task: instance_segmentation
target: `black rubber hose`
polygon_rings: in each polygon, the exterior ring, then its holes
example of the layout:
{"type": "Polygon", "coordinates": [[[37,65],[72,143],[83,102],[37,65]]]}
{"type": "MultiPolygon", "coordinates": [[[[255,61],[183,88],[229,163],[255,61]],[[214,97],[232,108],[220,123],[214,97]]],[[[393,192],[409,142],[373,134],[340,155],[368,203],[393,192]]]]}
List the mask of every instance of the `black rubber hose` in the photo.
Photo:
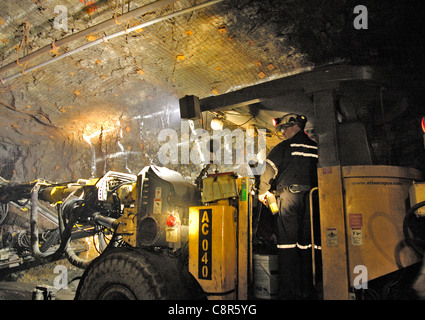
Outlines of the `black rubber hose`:
{"type": "Polygon", "coordinates": [[[46,238],[44,243],[40,246],[40,251],[43,253],[47,251],[51,246],[57,244],[60,239],[60,232],[58,228],[57,228],[52,231],[47,233],[47,238],[46,238]]]}
{"type": "Polygon", "coordinates": [[[67,244],[71,236],[72,227],[76,222],[79,216],[80,215],[71,215],[69,224],[64,228],[60,229],[61,233],[61,243],[59,247],[55,252],[51,254],[47,254],[40,251],[38,237],[38,188],[34,187],[31,193],[31,215],[30,220],[31,238],[31,242],[32,254],[35,259],[40,260],[46,262],[51,262],[60,258],[63,254],[67,244]]]}
{"type": "Polygon", "coordinates": [[[79,258],[78,258],[69,245],[70,240],[73,227],[82,213],[83,212],[82,207],[84,200],[80,199],[73,199],[64,203],[62,208],[60,207],[58,216],[59,224],[59,228],[61,236],[61,242],[59,248],[53,253],[47,254],[40,251],[38,237],[38,193],[39,189],[36,185],[31,192],[31,216],[30,220],[31,236],[31,245],[33,258],[46,263],[60,259],[65,252],[66,255],[69,261],[74,265],[81,268],[85,268],[91,261],[79,258]],[[65,227],[63,218],[64,210],[70,219],[65,227]],[[79,205],[76,208],[75,205],[79,205]]]}
{"type": "Polygon", "coordinates": [[[90,264],[91,260],[79,258],[71,248],[70,243],[71,234],[72,228],[82,213],[82,207],[77,207],[78,212],[75,212],[75,205],[78,204],[79,205],[83,203],[83,200],[79,199],[73,199],[66,202],[61,206],[59,206],[58,211],[59,228],[61,235],[61,245],[64,249],[66,257],[71,264],[79,268],[86,268],[90,264]],[[68,215],[69,219],[66,227],[64,221],[64,215],[68,215]]]}
{"type": "Polygon", "coordinates": [[[409,220],[413,217],[415,217],[414,212],[425,205],[425,201],[423,201],[416,204],[409,209],[406,214],[403,223],[403,233],[405,237],[406,242],[419,256],[423,257],[424,255],[424,249],[417,245],[416,241],[410,236],[410,234],[409,230],[411,230],[410,226],[410,222],[409,220]]]}

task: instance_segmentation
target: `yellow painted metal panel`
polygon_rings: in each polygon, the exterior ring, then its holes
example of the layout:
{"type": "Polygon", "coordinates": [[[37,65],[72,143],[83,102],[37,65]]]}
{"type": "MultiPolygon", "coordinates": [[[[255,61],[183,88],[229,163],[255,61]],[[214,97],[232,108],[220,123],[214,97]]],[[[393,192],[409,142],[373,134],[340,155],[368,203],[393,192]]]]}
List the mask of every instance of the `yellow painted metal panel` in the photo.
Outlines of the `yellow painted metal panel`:
{"type": "Polygon", "coordinates": [[[323,291],[323,296],[325,300],[344,300],[349,299],[349,286],[347,276],[347,261],[344,208],[341,170],[341,166],[333,166],[318,169],[318,184],[319,198],[322,247],[323,291]]]}
{"type": "Polygon", "coordinates": [[[238,184],[239,196],[238,219],[238,235],[237,239],[238,243],[238,264],[237,299],[248,299],[248,288],[252,263],[251,223],[250,222],[250,181],[248,177],[237,179],[238,184]]]}
{"type": "MultiPolygon", "coordinates": [[[[409,190],[410,201],[410,205],[413,206],[421,202],[425,201],[425,183],[417,183],[412,185],[412,186],[409,190]]],[[[421,217],[425,217],[425,207],[420,207],[415,212],[416,215],[421,217]]]]}
{"type": "Polygon", "coordinates": [[[360,274],[354,272],[355,266],[365,266],[367,271],[367,280],[371,280],[415,263],[421,260],[413,250],[404,243],[403,222],[407,209],[406,205],[408,198],[409,189],[412,185],[412,180],[421,178],[421,172],[408,168],[385,166],[356,166],[343,168],[346,214],[347,249],[348,253],[350,283],[353,284],[354,279],[360,274]]]}
{"type": "Polygon", "coordinates": [[[116,233],[121,235],[123,240],[130,245],[134,247],[136,246],[137,224],[137,208],[125,208],[122,216],[117,219],[114,223],[116,227],[116,233]]]}
{"type": "Polygon", "coordinates": [[[210,299],[234,299],[236,295],[237,256],[236,235],[236,209],[228,205],[214,205],[210,206],[191,207],[189,211],[189,272],[196,278],[203,289],[209,296],[210,299]]]}

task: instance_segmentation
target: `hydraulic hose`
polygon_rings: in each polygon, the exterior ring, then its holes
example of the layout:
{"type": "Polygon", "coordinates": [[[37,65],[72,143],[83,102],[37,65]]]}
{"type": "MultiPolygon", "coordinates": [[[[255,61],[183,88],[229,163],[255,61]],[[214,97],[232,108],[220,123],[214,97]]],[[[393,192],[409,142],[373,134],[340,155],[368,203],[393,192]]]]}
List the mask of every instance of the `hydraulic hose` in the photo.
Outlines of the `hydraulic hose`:
{"type": "MultiPolygon", "coordinates": [[[[406,242],[419,256],[423,257],[424,255],[424,249],[419,246],[418,245],[415,240],[411,237],[409,230],[411,230],[409,220],[413,217],[415,217],[414,212],[425,205],[425,201],[422,201],[412,206],[407,212],[403,222],[403,233],[405,237],[406,242]]],[[[425,241],[423,241],[423,245],[425,245],[425,241]]]]}
{"type": "Polygon", "coordinates": [[[89,260],[78,257],[75,253],[71,248],[70,244],[71,232],[74,225],[76,223],[82,212],[81,207],[75,214],[74,209],[75,204],[82,204],[84,200],[78,199],[73,199],[66,202],[59,206],[58,210],[59,230],[61,234],[61,244],[64,248],[66,257],[71,264],[79,268],[83,269],[87,267],[92,260],[89,260]],[[69,216],[69,220],[66,226],[65,225],[63,217],[65,213],[69,216]]]}
{"type": "Polygon", "coordinates": [[[31,191],[31,215],[30,219],[31,235],[31,246],[33,257],[38,260],[46,262],[50,262],[60,258],[64,252],[65,246],[67,242],[71,236],[71,230],[72,226],[64,229],[62,234],[61,243],[58,249],[53,253],[48,254],[40,251],[38,237],[38,192],[40,187],[37,183],[31,191]],[[62,240],[66,240],[65,242],[62,240]]]}
{"type": "Polygon", "coordinates": [[[71,263],[76,266],[84,269],[90,261],[84,259],[78,258],[69,245],[73,226],[76,223],[82,212],[81,208],[75,212],[69,212],[69,220],[66,226],[64,225],[63,214],[64,209],[67,210],[74,211],[74,206],[77,204],[82,204],[84,200],[78,199],[67,201],[59,211],[59,228],[61,236],[61,242],[59,248],[53,253],[49,253],[49,254],[41,252],[39,246],[38,233],[39,235],[38,226],[38,196],[39,186],[37,183],[31,191],[31,215],[30,219],[31,239],[31,245],[33,257],[37,260],[44,262],[51,262],[60,259],[64,252],[71,263]]]}
{"type": "MultiPolygon", "coordinates": [[[[70,242],[73,227],[84,212],[84,200],[79,198],[69,199],[57,207],[58,213],[58,218],[60,242],[59,248],[53,253],[48,253],[44,252],[50,245],[45,246],[46,248],[40,248],[38,237],[39,232],[38,227],[38,207],[39,209],[38,194],[40,189],[40,185],[36,184],[31,191],[31,216],[30,220],[31,232],[31,246],[33,257],[38,260],[46,263],[60,259],[64,253],[71,264],[79,268],[85,268],[90,264],[92,260],[85,259],[78,257],[71,247],[70,242]],[[65,224],[65,216],[69,220],[65,224]]],[[[93,221],[97,224],[113,229],[114,227],[114,223],[116,219],[103,216],[98,213],[94,213],[92,217],[93,221]]],[[[115,236],[108,245],[109,246],[116,246],[115,236]]]]}

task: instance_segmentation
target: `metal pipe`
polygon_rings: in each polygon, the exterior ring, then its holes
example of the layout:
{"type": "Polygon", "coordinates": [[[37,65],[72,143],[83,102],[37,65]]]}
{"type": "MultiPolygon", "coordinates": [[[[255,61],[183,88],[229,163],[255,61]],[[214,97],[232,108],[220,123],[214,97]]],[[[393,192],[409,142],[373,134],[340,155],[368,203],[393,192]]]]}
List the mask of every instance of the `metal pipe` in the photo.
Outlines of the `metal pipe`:
{"type": "MultiPolygon", "coordinates": [[[[175,2],[179,0],[161,0],[146,5],[134,10],[121,15],[115,18],[110,19],[92,27],[88,28],[52,43],[52,45],[46,46],[19,59],[19,61],[21,64],[29,61],[45,53],[48,53],[52,48],[53,43],[55,47],[60,47],[73,41],[77,40],[86,36],[92,33],[98,32],[102,31],[129,20],[140,16],[148,12],[150,12],[162,7],[175,3],[175,2]]],[[[13,68],[17,66],[17,62],[13,62],[0,68],[0,73],[4,73],[13,68]]]]}
{"type": "Polygon", "coordinates": [[[95,213],[92,217],[93,221],[103,226],[111,229],[115,229],[114,224],[117,219],[100,215],[99,213],[95,213]]]}
{"type": "Polygon", "coordinates": [[[199,5],[184,9],[180,11],[163,16],[132,27],[112,34],[98,39],[92,42],[72,50],[61,55],[53,58],[42,63],[27,69],[24,73],[18,73],[0,80],[4,83],[19,77],[26,73],[34,71],[40,68],[67,57],[86,49],[90,48],[99,44],[107,41],[116,37],[124,35],[134,31],[163,21],[169,19],[173,18],[186,13],[201,9],[214,4],[225,1],[226,0],[212,0],[199,5]]]}
{"type": "Polygon", "coordinates": [[[310,190],[309,194],[310,214],[310,221],[311,243],[312,253],[311,251],[312,257],[312,276],[313,286],[316,287],[316,268],[315,253],[316,245],[314,242],[314,232],[313,211],[313,198],[312,196],[314,192],[318,190],[318,187],[315,187],[310,190]]]}

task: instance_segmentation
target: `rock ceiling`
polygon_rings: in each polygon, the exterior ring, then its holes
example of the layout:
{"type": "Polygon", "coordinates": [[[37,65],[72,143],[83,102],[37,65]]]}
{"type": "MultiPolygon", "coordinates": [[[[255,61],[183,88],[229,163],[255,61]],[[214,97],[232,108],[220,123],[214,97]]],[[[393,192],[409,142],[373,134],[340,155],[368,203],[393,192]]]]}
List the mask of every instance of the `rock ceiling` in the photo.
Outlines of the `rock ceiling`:
{"type": "MultiPolygon", "coordinates": [[[[29,72],[31,68],[115,33],[206,2],[194,0],[158,1],[167,4],[125,21],[120,20],[122,15],[153,3],[145,0],[9,0],[0,2],[0,79],[0,111],[3,136],[15,132],[27,136],[34,135],[34,128],[41,128],[41,134],[48,134],[49,130],[59,130],[66,134],[86,130],[90,124],[106,124],[114,119],[127,116],[151,116],[158,112],[178,112],[176,103],[183,95],[195,95],[201,98],[221,94],[252,85],[309,70],[320,64],[339,63],[384,63],[405,60],[405,53],[417,50],[409,24],[400,36],[401,21],[414,10],[392,3],[379,5],[373,1],[365,1],[368,12],[369,30],[356,30],[353,26],[355,1],[235,0],[224,1],[164,20],[106,41],[29,72]],[[58,46],[59,41],[86,30],[85,36],[58,46]],[[29,61],[25,61],[24,57],[44,48],[49,49],[29,61]],[[96,26],[108,20],[113,22],[108,28],[97,30],[96,26]],[[414,45],[408,47],[402,40],[414,45]]],[[[416,23],[413,17],[409,23],[416,23]]]]}

